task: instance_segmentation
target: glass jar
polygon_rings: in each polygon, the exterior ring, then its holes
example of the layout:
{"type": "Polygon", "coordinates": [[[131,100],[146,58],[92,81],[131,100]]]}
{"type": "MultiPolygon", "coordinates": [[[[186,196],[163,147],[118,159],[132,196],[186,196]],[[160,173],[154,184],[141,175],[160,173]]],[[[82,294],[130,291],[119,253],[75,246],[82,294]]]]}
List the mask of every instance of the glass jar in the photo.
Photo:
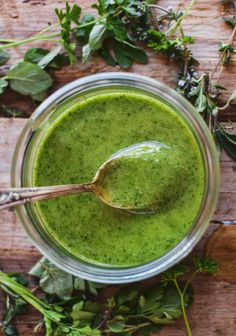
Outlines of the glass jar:
{"type": "Polygon", "coordinates": [[[33,186],[33,169],[39,143],[49,128],[62,113],[72,105],[86,97],[91,97],[106,92],[122,91],[137,92],[156,98],[172,108],[182,117],[196,138],[203,157],[205,168],[205,192],[200,210],[196,219],[186,236],[172,249],[160,258],[140,266],[120,268],[103,267],[80,260],[72,255],[50,236],[45,228],[34,203],[16,207],[16,212],[25,230],[41,253],[59,267],[67,272],[88,280],[105,283],[125,283],[137,281],[153,276],[164,271],[187,256],[205,232],[208,226],[216,205],[219,188],[219,160],[213,139],[201,116],[195,111],[192,105],[171,88],[153,79],[130,73],[103,73],[96,75],[88,76],[72,82],[66,85],[47,98],[35,111],[29,119],[18,140],[14,155],[12,167],[12,187],[19,187],[33,186]]]}

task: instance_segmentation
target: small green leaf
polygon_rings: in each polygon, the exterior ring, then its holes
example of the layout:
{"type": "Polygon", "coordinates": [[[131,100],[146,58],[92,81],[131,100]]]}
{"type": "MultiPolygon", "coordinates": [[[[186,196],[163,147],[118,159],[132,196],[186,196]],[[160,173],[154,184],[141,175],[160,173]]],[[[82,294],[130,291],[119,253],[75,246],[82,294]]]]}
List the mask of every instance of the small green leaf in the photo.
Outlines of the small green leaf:
{"type": "Polygon", "coordinates": [[[3,328],[4,334],[7,336],[19,336],[19,333],[17,329],[14,325],[7,325],[7,326],[3,328]]]}
{"type": "Polygon", "coordinates": [[[101,48],[106,35],[107,28],[105,22],[106,21],[102,21],[105,23],[96,23],[93,27],[90,33],[89,38],[89,46],[91,50],[97,50],[101,48]]]}
{"type": "Polygon", "coordinates": [[[230,17],[223,17],[223,20],[227,23],[233,27],[235,27],[236,25],[236,14],[230,17]]]}
{"type": "Polygon", "coordinates": [[[48,49],[40,48],[31,48],[27,50],[24,56],[24,61],[36,64],[46,55],[50,52],[49,51],[48,49]]]}
{"type": "Polygon", "coordinates": [[[41,102],[46,99],[47,95],[47,91],[43,91],[37,94],[32,95],[32,98],[34,101],[41,102]]]}
{"type": "MultiPolygon", "coordinates": [[[[213,260],[209,258],[197,256],[196,255],[193,259],[194,264],[196,269],[197,270],[201,273],[206,273],[213,274],[217,273],[218,269],[218,264],[213,260]]],[[[235,142],[235,146],[236,148],[236,144],[235,142]]]]}
{"type": "Polygon", "coordinates": [[[72,307],[72,310],[71,315],[74,324],[77,322],[83,322],[90,323],[93,319],[95,317],[95,313],[89,311],[85,311],[84,308],[84,302],[82,301],[77,303],[72,307]]]}
{"type": "Polygon", "coordinates": [[[3,78],[0,77],[0,93],[1,95],[4,91],[4,90],[8,85],[8,81],[3,78]]]}
{"type": "Polygon", "coordinates": [[[85,14],[80,22],[78,29],[75,30],[75,35],[77,40],[82,43],[86,43],[88,41],[89,37],[89,35],[93,26],[92,24],[81,28],[79,28],[79,26],[81,26],[85,24],[87,24],[94,21],[95,20],[94,16],[88,13],[86,14],[85,14]]]}
{"type": "Polygon", "coordinates": [[[91,49],[89,44],[87,44],[83,46],[82,49],[82,62],[85,63],[88,61],[91,53],[91,49]]]}
{"type": "Polygon", "coordinates": [[[215,132],[217,138],[220,144],[229,155],[235,160],[236,160],[236,143],[233,142],[235,141],[231,141],[234,139],[234,136],[229,136],[229,133],[227,133],[221,129],[217,129],[215,132]]]}
{"type": "Polygon", "coordinates": [[[201,113],[206,109],[207,105],[207,98],[203,93],[201,89],[199,92],[199,96],[198,96],[194,105],[194,106],[196,110],[196,112],[201,113]]]}
{"type": "Polygon", "coordinates": [[[46,90],[51,86],[53,82],[51,76],[42,69],[38,65],[27,62],[20,62],[11,68],[7,74],[6,78],[9,79],[11,89],[24,95],[35,95],[40,93],[46,90]]]}
{"type": "Polygon", "coordinates": [[[103,46],[102,48],[98,50],[99,55],[100,55],[107,64],[111,66],[115,66],[117,64],[113,57],[112,58],[110,51],[109,53],[109,49],[103,46]]]}
{"type": "MultiPolygon", "coordinates": [[[[32,63],[37,64],[42,61],[42,60],[45,56],[47,61],[47,55],[51,52],[47,49],[39,48],[31,48],[25,53],[24,57],[24,61],[26,61],[32,63]]],[[[50,56],[51,60],[46,66],[52,68],[59,69],[66,65],[70,64],[69,63],[68,57],[58,53],[56,55],[54,50],[53,52],[54,56],[52,59],[52,55],[50,56]]]]}
{"type": "Polygon", "coordinates": [[[24,286],[27,286],[28,284],[28,279],[24,276],[22,274],[16,273],[11,273],[7,275],[10,277],[20,284],[24,286]]]}
{"type": "Polygon", "coordinates": [[[43,69],[48,66],[51,61],[59,54],[62,48],[60,45],[59,45],[54,48],[41,59],[38,63],[39,66],[43,69]]]}
{"type": "Polygon", "coordinates": [[[107,326],[111,332],[116,333],[121,333],[125,327],[125,325],[126,319],[121,316],[117,315],[119,316],[117,316],[111,320],[107,321],[107,326]]]}
{"type": "Polygon", "coordinates": [[[0,66],[3,65],[10,59],[10,55],[8,51],[4,50],[0,50],[0,66]]]}
{"type": "Polygon", "coordinates": [[[36,277],[41,278],[45,270],[44,264],[45,265],[50,265],[50,263],[47,259],[43,257],[44,258],[42,258],[32,267],[28,273],[28,274],[36,277]]]}

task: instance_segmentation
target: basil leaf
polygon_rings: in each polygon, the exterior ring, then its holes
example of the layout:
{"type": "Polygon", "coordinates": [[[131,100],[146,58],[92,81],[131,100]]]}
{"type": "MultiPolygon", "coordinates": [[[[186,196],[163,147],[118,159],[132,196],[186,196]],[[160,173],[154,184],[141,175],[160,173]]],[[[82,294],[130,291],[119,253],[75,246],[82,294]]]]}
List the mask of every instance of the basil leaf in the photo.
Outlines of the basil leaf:
{"type": "Polygon", "coordinates": [[[38,48],[31,48],[27,50],[24,56],[24,61],[36,64],[46,55],[50,52],[49,51],[48,49],[38,48]]]}
{"type": "Polygon", "coordinates": [[[0,66],[3,65],[10,59],[10,55],[8,51],[4,50],[0,50],[0,66]]]}
{"type": "MultiPolygon", "coordinates": [[[[75,35],[77,40],[82,43],[86,43],[88,41],[90,32],[91,32],[93,25],[92,27],[92,23],[91,25],[85,27],[79,28],[75,31],[75,35]]],[[[95,17],[92,15],[88,13],[86,14],[85,14],[80,22],[79,26],[82,25],[86,24],[95,20],[95,17]]]]}
{"type": "MultiPolygon", "coordinates": [[[[48,49],[38,48],[31,48],[25,53],[24,57],[24,61],[36,64],[42,61],[42,60],[45,56],[47,61],[47,57],[50,52],[48,49]]],[[[62,54],[57,53],[56,54],[54,50],[54,57],[52,57],[52,53],[49,57],[51,58],[51,61],[44,67],[48,67],[58,69],[62,68],[64,66],[69,64],[69,60],[68,57],[62,54]]]]}
{"type": "Polygon", "coordinates": [[[41,59],[38,63],[39,66],[43,69],[48,66],[51,61],[59,54],[62,48],[60,45],[59,45],[54,48],[41,59]]]}
{"type": "Polygon", "coordinates": [[[98,53],[108,65],[113,66],[115,66],[117,63],[111,55],[108,48],[104,47],[102,47],[102,48],[98,50],[98,53]]]}
{"type": "Polygon", "coordinates": [[[50,75],[39,66],[35,64],[32,64],[28,62],[20,62],[12,67],[7,74],[6,78],[9,79],[11,89],[24,95],[35,95],[45,91],[52,85],[53,81],[50,75]]]}
{"type": "MultiPolygon", "coordinates": [[[[105,23],[96,23],[93,27],[90,33],[89,38],[89,45],[91,49],[92,50],[96,50],[102,47],[103,43],[104,40],[106,36],[107,28],[105,23]]],[[[105,20],[102,21],[105,22],[105,20]]]]}
{"type": "Polygon", "coordinates": [[[4,78],[0,78],[0,94],[2,94],[6,86],[7,88],[8,85],[8,80],[7,82],[4,78]]]}

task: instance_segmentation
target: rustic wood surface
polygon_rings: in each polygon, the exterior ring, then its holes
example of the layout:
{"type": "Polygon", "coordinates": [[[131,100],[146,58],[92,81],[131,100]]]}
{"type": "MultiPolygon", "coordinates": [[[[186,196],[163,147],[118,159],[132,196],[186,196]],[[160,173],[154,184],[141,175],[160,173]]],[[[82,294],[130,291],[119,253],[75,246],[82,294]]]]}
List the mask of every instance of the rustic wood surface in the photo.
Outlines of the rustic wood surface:
{"type": "MultiPolygon", "coordinates": [[[[236,285],[205,276],[201,276],[194,282],[195,296],[195,301],[192,307],[188,310],[193,330],[193,336],[234,336],[236,328],[236,285]]],[[[214,67],[218,60],[218,48],[219,40],[226,41],[231,33],[231,29],[223,22],[221,17],[225,8],[220,4],[220,0],[198,0],[193,10],[185,22],[185,26],[188,33],[196,37],[197,41],[193,48],[194,53],[200,61],[199,71],[211,71],[214,67]]],[[[49,24],[55,22],[54,7],[64,7],[65,0],[0,0],[0,37],[5,38],[18,38],[29,37],[35,32],[39,31],[49,24]]],[[[32,265],[39,259],[40,255],[22,229],[13,211],[5,211],[0,213],[0,268],[7,272],[14,271],[27,272],[32,265]]],[[[236,163],[223,153],[221,157],[222,184],[217,210],[214,216],[214,221],[227,220],[236,220],[236,163]]],[[[0,186],[6,186],[10,185],[10,172],[11,160],[17,138],[25,123],[26,119],[0,119],[0,186]]],[[[174,87],[177,69],[174,62],[170,62],[166,58],[150,53],[150,61],[148,65],[134,65],[130,71],[146,75],[160,80],[174,87]]],[[[61,71],[55,71],[54,76],[56,80],[52,91],[72,80],[90,74],[106,71],[120,71],[120,69],[107,66],[98,58],[94,58],[91,62],[85,65],[78,64],[74,69],[68,67],[61,71]]],[[[21,108],[28,116],[36,106],[27,98],[23,98],[15,93],[9,93],[0,98],[0,102],[21,108]]],[[[22,336],[33,336],[33,327],[39,316],[32,309],[27,315],[18,320],[17,325],[22,336]]],[[[221,81],[230,91],[234,90],[236,69],[234,57],[232,64],[229,68],[225,68],[221,74],[221,81]]],[[[181,318],[176,324],[166,327],[158,336],[181,336],[185,335],[183,320],[181,318]]],[[[212,224],[204,238],[198,245],[195,251],[202,253],[205,241],[211,232],[217,228],[217,224],[212,224]]],[[[175,7],[183,6],[188,1],[170,0],[160,0],[158,4],[171,5],[175,7]]],[[[12,53],[13,57],[10,63],[22,58],[27,45],[16,49],[12,53]]],[[[221,116],[222,120],[232,119],[236,121],[235,105],[221,116]]],[[[80,0],[79,3],[86,12],[94,0],[80,0]]],[[[0,311],[4,310],[3,303],[0,296],[0,311]]],[[[231,230],[235,230],[231,225],[231,230]]]]}

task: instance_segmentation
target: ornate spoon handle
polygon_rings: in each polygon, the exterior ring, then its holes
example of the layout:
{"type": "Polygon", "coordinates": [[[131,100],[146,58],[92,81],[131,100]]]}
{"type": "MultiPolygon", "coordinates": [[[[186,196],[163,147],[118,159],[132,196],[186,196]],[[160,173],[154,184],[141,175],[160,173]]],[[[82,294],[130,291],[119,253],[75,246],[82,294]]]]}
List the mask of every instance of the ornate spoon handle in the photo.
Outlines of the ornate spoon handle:
{"type": "Polygon", "coordinates": [[[57,197],[70,194],[94,191],[91,183],[86,184],[75,184],[54,186],[40,187],[15,188],[0,188],[0,210],[12,207],[17,205],[21,205],[30,202],[57,197]]]}

